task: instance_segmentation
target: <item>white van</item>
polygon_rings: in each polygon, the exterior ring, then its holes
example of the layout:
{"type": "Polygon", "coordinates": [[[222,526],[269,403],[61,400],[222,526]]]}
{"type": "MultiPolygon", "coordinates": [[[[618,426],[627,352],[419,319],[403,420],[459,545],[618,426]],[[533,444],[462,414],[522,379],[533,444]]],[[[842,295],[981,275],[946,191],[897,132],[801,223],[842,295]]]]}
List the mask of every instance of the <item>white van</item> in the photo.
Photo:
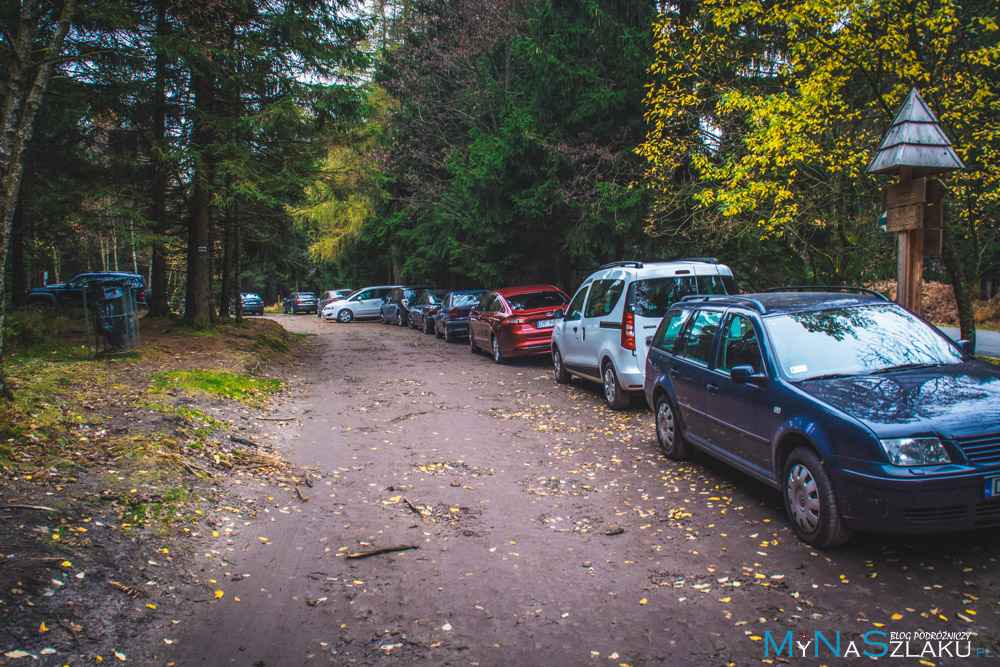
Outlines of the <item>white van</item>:
{"type": "Polygon", "coordinates": [[[690,258],[663,262],[648,263],[633,261],[616,262],[602,266],[583,282],[555,326],[552,337],[552,353],[556,382],[565,383],[575,376],[603,383],[605,399],[612,409],[623,409],[629,405],[632,394],[642,392],[646,357],[652,336],[668,308],[685,296],[696,294],[736,294],[737,288],[731,269],[713,258],[690,258]]]}

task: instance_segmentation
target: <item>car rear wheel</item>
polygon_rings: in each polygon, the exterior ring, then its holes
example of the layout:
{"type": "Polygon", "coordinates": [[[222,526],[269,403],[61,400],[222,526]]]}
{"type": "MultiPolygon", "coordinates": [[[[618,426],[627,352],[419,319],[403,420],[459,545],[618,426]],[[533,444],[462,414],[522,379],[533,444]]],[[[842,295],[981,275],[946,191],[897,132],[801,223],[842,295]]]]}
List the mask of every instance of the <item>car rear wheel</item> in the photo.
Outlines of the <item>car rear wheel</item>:
{"type": "Polygon", "coordinates": [[[429,334],[434,333],[435,328],[432,320],[430,320],[425,316],[424,318],[422,330],[424,334],[429,334]]]}
{"type": "Polygon", "coordinates": [[[341,323],[348,323],[352,321],[353,317],[353,312],[345,308],[338,312],[337,316],[337,320],[341,323]]]}
{"type": "Polygon", "coordinates": [[[691,447],[686,441],[680,431],[670,399],[665,395],[661,395],[656,402],[656,412],[655,419],[657,440],[664,455],[671,460],[684,460],[690,458],[692,451],[691,447]]]}
{"type": "MultiPolygon", "coordinates": [[[[410,329],[415,329],[415,325],[414,322],[412,315],[411,316],[407,318],[407,327],[410,329]]],[[[401,323],[400,326],[402,326],[401,323]]]]}
{"type": "Polygon", "coordinates": [[[553,360],[555,380],[560,384],[565,384],[570,381],[571,377],[563,365],[561,354],[558,347],[553,346],[552,356],[553,360]]]}
{"type": "Polygon", "coordinates": [[[505,360],[500,349],[498,341],[496,336],[492,336],[491,339],[492,357],[495,363],[499,364],[503,364],[505,360]]]}
{"type": "Polygon", "coordinates": [[[445,338],[446,342],[451,342],[446,338],[447,330],[445,327],[445,335],[444,335],[440,332],[435,323],[434,330],[435,337],[439,339],[443,337],[445,338]]]}
{"type": "Polygon", "coordinates": [[[404,321],[403,313],[401,310],[397,310],[396,319],[396,324],[400,327],[404,326],[405,322],[404,321]]]}
{"type": "Polygon", "coordinates": [[[843,519],[831,480],[819,456],[809,447],[799,447],[790,454],[784,466],[784,494],[786,510],[796,533],[804,542],[820,548],[834,547],[843,543],[849,539],[851,531],[843,519]]]}
{"type": "Polygon", "coordinates": [[[603,376],[604,395],[607,403],[611,409],[618,410],[626,409],[630,401],[630,394],[619,386],[618,378],[610,361],[604,365],[603,376]]]}
{"type": "Polygon", "coordinates": [[[478,352],[478,348],[476,344],[470,328],[469,337],[469,345],[470,351],[474,354],[478,352]]]}
{"type": "Polygon", "coordinates": [[[389,323],[386,320],[384,312],[380,309],[379,315],[379,319],[380,323],[384,325],[389,323]]]}

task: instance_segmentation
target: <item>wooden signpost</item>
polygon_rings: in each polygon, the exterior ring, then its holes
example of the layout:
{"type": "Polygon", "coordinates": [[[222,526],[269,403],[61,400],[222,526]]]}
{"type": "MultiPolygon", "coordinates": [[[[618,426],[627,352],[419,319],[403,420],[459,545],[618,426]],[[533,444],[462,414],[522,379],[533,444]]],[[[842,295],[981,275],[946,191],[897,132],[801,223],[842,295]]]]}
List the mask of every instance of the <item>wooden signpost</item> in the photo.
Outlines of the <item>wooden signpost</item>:
{"type": "Polygon", "coordinates": [[[867,169],[868,173],[897,175],[900,182],[885,189],[886,217],[886,231],[898,233],[897,302],[917,313],[921,312],[920,300],[923,258],[928,254],[938,254],[942,251],[944,199],[948,189],[940,180],[927,177],[964,167],[941,128],[936,117],[914,87],[909,94],[882,142],[874,159],[867,169]]]}

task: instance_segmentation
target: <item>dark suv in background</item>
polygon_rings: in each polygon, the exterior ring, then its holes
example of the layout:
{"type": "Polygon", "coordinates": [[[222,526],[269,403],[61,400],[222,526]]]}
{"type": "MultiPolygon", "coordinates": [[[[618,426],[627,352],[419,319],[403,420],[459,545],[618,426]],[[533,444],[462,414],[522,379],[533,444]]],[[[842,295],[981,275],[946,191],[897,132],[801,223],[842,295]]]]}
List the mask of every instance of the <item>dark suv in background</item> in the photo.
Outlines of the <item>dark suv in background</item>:
{"type": "Polygon", "coordinates": [[[81,273],[66,283],[60,283],[32,289],[26,292],[26,304],[42,311],[52,307],[83,307],[83,288],[85,283],[92,289],[104,286],[123,286],[130,287],[135,297],[136,306],[146,306],[146,284],[144,278],[138,274],[122,272],[81,273]]]}
{"type": "Polygon", "coordinates": [[[294,292],[283,300],[283,313],[287,314],[308,313],[315,313],[317,310],[317,300],[315,294],[311,292],[294,292]]]}
{"type": "Polygon", "coordinates": [[[423,290],[434,288],[428,285],[414,285],[394,288],[385,299],[380,308],[379,319],[382,324],[389,324],[394,322],[400,326],[407,326],[408,318],[410,307],[415,304],[416,298],[423,290]]]}

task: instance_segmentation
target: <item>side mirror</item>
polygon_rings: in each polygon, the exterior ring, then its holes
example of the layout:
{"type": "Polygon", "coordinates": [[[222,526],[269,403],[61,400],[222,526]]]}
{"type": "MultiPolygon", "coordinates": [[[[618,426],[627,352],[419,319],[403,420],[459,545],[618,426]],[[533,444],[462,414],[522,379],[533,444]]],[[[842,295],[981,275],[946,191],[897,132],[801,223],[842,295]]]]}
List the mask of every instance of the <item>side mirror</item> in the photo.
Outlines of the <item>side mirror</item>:
{"type": "Polygon", "coordinates": [[[755,373],[753,367],[749,365],[740,365],[731,369],[730,378],[734,383],[743,384],[753,384],[758,386],[762,386],[766,384],[766,376],[762,373],[755,373]]]}
{"type": "Polygon", "coordinates": [[[966,339],[962,339],[958,341],[957,340],[957,344],[962,350],[971,355],[975,355],[975,344],[973,341],[966,339]]]}
{"type": "Polygon", "coordinates": [[[562,319],[563,319],[564,315],[564,312],[562,308],[555,310],[552,317],[557,320],[562,319]]]}

